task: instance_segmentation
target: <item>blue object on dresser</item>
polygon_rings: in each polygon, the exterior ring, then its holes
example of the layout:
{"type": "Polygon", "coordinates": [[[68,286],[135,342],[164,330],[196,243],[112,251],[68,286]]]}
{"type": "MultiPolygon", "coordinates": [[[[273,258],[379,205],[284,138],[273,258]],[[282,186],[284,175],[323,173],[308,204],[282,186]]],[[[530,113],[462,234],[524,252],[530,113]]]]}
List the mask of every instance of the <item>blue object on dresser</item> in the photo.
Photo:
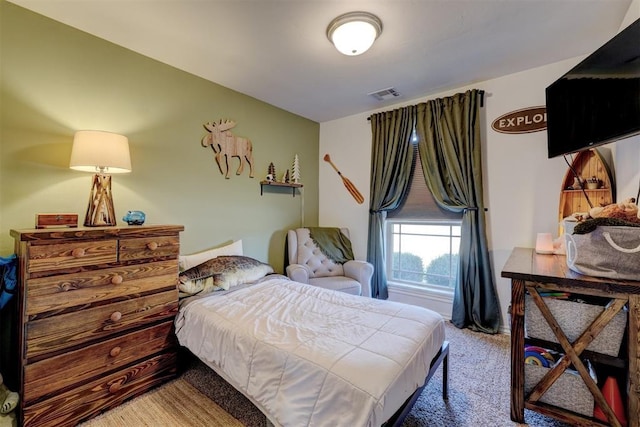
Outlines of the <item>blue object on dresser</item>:
{"type": "Polygon", "coordinates": [[[127,211],[127,214],[123,217],[123,221],[127,222],[128,225],[142,225],[145,221],[145,216],[144,212],[140,211],[127,211]]]}
{"type": "Polygon", "coordinates": [[[13,254],[8,257],[0,257],[0,310],[6,305],[16,291],[15,289],[17,280],[16,274],[17,258],[15,254],[13,254]]]}

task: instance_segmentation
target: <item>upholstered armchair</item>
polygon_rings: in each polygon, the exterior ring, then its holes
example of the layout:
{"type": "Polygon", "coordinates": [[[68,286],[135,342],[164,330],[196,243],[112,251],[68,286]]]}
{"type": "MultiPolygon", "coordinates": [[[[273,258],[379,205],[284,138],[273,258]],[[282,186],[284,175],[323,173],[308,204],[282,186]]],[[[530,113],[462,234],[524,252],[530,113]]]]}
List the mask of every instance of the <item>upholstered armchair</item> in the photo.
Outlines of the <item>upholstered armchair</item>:
{"type": "MultiPolygon", "coordinates": [[[[362,296],[371,297],[371,280],[373,273],[373,265],[365,261],[353,260],[347,260],[343,263],[337,262],[328,257],[325,253],[329,252],[326,247],[321,250],[312,237],[309,228],[300,228],[293,230],[289,230],[287,234],[287,252],[289,264],[286,268],[287,277],[295,281],[334,290],[362,296]]],[[[346,240],[350,250],[349,231],[345,228],[340,228],[342,235],[336,240],[342,241],[346,240]]]]}

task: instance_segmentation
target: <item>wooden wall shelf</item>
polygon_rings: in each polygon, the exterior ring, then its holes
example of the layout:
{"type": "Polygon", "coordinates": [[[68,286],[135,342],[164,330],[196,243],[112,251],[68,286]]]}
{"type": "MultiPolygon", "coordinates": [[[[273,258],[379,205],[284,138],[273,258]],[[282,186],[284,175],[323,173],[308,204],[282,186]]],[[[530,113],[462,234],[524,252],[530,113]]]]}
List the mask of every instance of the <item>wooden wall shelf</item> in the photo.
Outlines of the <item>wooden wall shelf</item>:
{"type": "MultiPolygon", "coordinates": [[[[609,166],[602,152],[598,149],[591,149],[577,153],[572,163],[571,168],[568,169],[561,185],[558,220],[561,225],[563,219],[577,212],[586,213],[593,207],[604,206],[615,202],[615,182],[609,166]],[[602,183],[599,189],[590,189],[586,188],[586,180],[594,176],[602,183]],[[573,189],[574,179],[573,169],[584,183],[585,189],[573,189]],[[585,196],[585,192],[588,197],[592,205],[590,206],[585,196]]],[[[564,233],[560,224],[559,234],[564,233]]]]}
{"type": "Polygon", "coordinates": [[[280,187],[291,188],[293,197],[295,197],[295,192],[296,188],[302,188],[304,184],[294,183],[287,183],[264,180],[260,182],[261,191],[261,195],[262,197],[263,193],[264,186],[273,187],[280,187]]]}
{"type": "MultiPolygon", "coordinates": [[[[588,192],[586,193],[592,193],[590,192],[596,193],[601,192],[610,193],[612,189],[608,188],[588,189],[585,188],[584,191],[588,192]]],[[[572,189],[567,189],[562,191],[570,193],[574,192],[582,194],[583,190],[581,189],[574,190],[572,189]]]]}

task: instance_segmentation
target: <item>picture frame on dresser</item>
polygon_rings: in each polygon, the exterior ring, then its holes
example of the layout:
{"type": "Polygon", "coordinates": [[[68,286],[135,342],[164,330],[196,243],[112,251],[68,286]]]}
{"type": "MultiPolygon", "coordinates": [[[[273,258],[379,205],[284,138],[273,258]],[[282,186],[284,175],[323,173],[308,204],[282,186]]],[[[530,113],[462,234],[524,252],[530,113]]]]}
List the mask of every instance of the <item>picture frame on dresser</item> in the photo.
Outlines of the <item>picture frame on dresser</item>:
{"type": "Polygon", "coordinates": [[[6,313],[2,313],[2,343],[11,342],[9,351],[3,350],[0,369],[8,373],[7,385],[19,393],[20,401],[17,414],[21,426],[71,426],[94,416],[175,377],[177,372],[178,345],[174,333],[173,321],[178,307],[178,265],[181,225],[146,225],[140,226],[11,230],[19,262],[17,293],[6,313]]]}

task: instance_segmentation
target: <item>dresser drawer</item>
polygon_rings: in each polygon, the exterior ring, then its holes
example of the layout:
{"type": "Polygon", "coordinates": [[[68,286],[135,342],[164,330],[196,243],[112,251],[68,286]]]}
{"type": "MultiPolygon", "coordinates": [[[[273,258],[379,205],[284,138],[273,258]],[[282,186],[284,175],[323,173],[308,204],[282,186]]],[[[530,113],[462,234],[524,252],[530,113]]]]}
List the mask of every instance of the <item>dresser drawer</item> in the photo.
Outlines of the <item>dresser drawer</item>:
{"type": "Polygon", "coordinates": [[[180,250],[179,241],[179,237],[177,236],[159,236],[146,238],[122,239],[119,242],[119,257],[120,261],[142,260],[164,257],[168,257],[177,258],[180,250]]]}
{"type": "Polygon", "coordinates": [[[98,412],[115,407],[125,400],[143,393],[157,385],[175,377],[176,373],[177,358],[175,352],[169,352],[154,357],[130,367],[88,383],[61,394],[57,394],[52,398],[25,408],[24,413],[24,426],[54,427],[73,426],[82,420],[98,412]]]}
{"type": "Polygon", "coordinates": [[[28,272],[41,272],[66,269],[99,264],[112,263],[117,261],[117,254],[118,240],[109,240],[79,241],[67,243],[39,245],[31,244],[28,251],[27,268],[28,272]]]}
{"type": "Polygon", "coordinates": [[[50,352],[55,352],[94,340],[102,340],[114,334],[169,318],[173,319],[177,311],[178,305],[177,289],[160,293],[82,310],[71,313],[52,316],[28,322],[27,326],[26,341],[27,345],[26,354],[28,359],[50,352]]]}
{"type": "Polygon", "coordinates": [[[29,403],[44,396],[51,395],[60,390],[70,386],[83,384],[94,377],[135,362],[166,349],[174,348],[176,344],[172,320],[159,325],[113,338],[108,340],[57,356],[27,365],[24,372],[24,402],[29,403]]]}
{"type": "Polygon", "coordinates": [[[168,289],[177,285],[178,265],[176,260],[155,262],[119,267],[39,278],[27,280],[26,286],[27,298],[26,313],[32,321],[38,313],[62,310],[77,306],[86,305],[119,297],[123,297],[161,289],[168,289]]]}

